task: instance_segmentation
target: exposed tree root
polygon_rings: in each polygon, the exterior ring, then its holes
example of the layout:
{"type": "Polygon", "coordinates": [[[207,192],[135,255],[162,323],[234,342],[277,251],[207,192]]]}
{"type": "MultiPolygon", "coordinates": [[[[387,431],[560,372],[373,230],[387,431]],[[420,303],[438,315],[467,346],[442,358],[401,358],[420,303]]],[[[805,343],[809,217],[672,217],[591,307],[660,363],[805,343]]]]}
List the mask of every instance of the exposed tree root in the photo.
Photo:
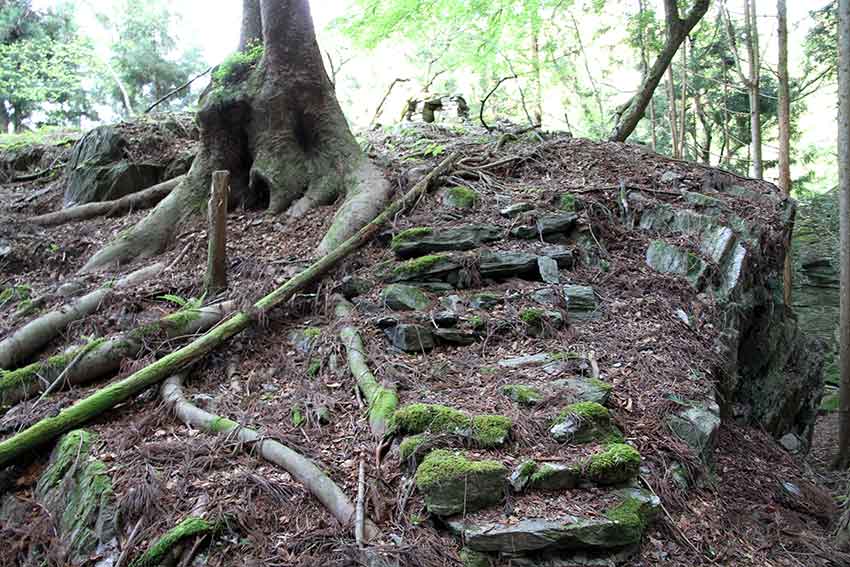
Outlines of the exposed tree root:
{"type": "Polygon", "coordinates": [[[157,263],[131,273],[117,281],[113,286],[100,288],[76,300],[69,305],[36,318],[0,342],[0,369],[12,368],[17,364],[28,359],[41,350],[64,330],[72,322],[86,317],[97,311],[104,300],[116,289],[122,289],[134,286],[151,279],[162,271],[164,264],[157,263]]]}
{"type": "MultiPolygon", "coordinates": [[[[182,375],[176,375],[166,379],[161,391],[163,400],[172,407],[179,419],[188,425],[216,434],[231,434],[241,442],[252,445],[256,444],[263,458],[283,468],[306,487],[308,491],[320,501],[342,525],[355,525],[356,510],[354,505],[341,489],[310,460],[277,441],[262,438],[260,434],[233,421],[204,411],[188,402],[182,392],[182,375]]],[[[364,521],[364,536],[368,541],[376,538],[379,532],[376,526],[370,521],[364,521]]]]}
{"type": "Polygon", "coordinates": [[[179,176],[173,179],[166,181],[144,190],[115,200],[86,204],[34,217],[28,220],[35,224],[45,226],[54,226],[72,222],[81,221],[103,216],[116,216],[138,210],[148,209],[154,206],[164,199],[183,180],[184,176],[179,176]]]}
{"type": "Polygon", "coordinates": [[[130,567],[156,567],[162,564],[171,550],[187,538],[198,535],[210,533],[213,529],[213,525],[199,517],[191,516],[186,518],[153,543],[144,554],[130,564],[130,567]]]}
{"type": "Polygon", "coordinates": [[[147,324],[120,335],[104,339],[96,339],[86,345],[12,371],[0,372],[0,408],[7,407],[43,392],[48,385],[59,382],[56,387],[89,383],[113,374],[119,370],[123,361],[138,357],[143,351],[145,341],[150,338],[175,338],[207,331],[236,309],[237,303],[232,301],[200,308],[182,309],[155,322],[147,324]]]}
{"type": "MultiPolygon", "coordinates": [[[[349,324],[345,324],[340,331],[340,337],[347,350],[348,365],[367,403],[370,427],[375,437],[380,440],[386,433],[388,421],[396,409],[398,402],[398,397],[395,389],[383,386],[371,372],[368,366],[368,360],[362,340],[356,328],[349,324]]],[[[349,319],[354,307],[342,297],[336,297],[336,316],[343,321],[349,319]]]]}
{"type": "Polygon", "coordinates": [[[390,205],[378,217],[341,245],[275,290],[255,303],[252,310],[238,312],[212,330],[183,347],[165,356],[147,367],[101,389],[54,416],[43,419],[0,443],[0,467],[4,467],[35,448],[103,413],[148,387],[158,383],[194,363],[230,338],[247,328],[261,315],[288,300],[298,291],[316,282],[340,261],[372,239],[380,230],[382,226],[391,220],[400,212],[416,202],[426,190],[433,179],[446,172],[457,158],[457,154],[452,154],[412,188],[407,194],[390,205]]]}

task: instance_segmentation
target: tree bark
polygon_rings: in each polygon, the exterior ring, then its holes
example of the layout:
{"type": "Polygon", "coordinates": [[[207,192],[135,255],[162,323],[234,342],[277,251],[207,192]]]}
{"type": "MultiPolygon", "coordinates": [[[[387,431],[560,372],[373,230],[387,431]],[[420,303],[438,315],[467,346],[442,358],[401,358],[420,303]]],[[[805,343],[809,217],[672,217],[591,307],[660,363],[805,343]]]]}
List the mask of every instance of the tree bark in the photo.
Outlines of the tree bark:
{"type": "Polygon", "coordinates": [[[762,137],[761,130],[760,95],[760,60],[758,26],[756,10],[756,0],[746,0],[746,24],[747,46],[749,65],[749,79],[747,84],[749,92],[751,135],[751,155],[753,171],[753,176],[757,179],[763,179],[762,137]]]}
{"type": "MultiPolygon", "coordinates": [[[[646,45],[647,39],[645,35],[644,16],[646,8],[645,5],[645,0],[639,0],[639,18],[641,27],[640,30],[640,45],[642,68],[642,80],[645,81],[649,72],[649,63],[647,49],[646,45]]],[[[657,151],[657,123],[655,107],[655,100],[653,95],[648,103],[650,119],[651,147],[653,151],[657,151]]]]}
{"type": "Polygon", "coordinates": [[[229,173],[225,171],[217,171],[213,173],[213,178],[208,206],[208,254],[207,269],[205,281],[205,291],[206,297],[212,297],[227,288],[227,259],[226,250],[227,216],[229,184],[229,173]]]}
{"type": "Polygon", "coordinates": [[[687,120],[687,97],[688,75],[687,65],[688,63],[687,38],[682,43],[681,49],[682,59],[682,76],[679,131],[679,143],[678,156],[680,159],[685,156],[687,120]]]}
{"type": "MultiPolygon", "coordinates": [[[[839,368],[841,376],[839,410],[839,431],[838,452],[835,462],[836,467],[846,469],[850,463],[850,97],[840,95],[838,105],[838,156],[839,172],[841,281],[839,339],[839,368]]],[[[839,61],[838,65],[839,93],[850,93],[850,0],[839,0],[839,61]]],[[[845,537],[850,541],[850,533],[845,533],[845,537]]]]}
{"type": "MultiPolygon", "coordinates": [[[[790,85],[788,65],[788,37],[786,0],[777,0],[778,30],[778,72],[779,92],[778,111],[779,133],[779,169],[778,184],[784,195],[791,196],[790,156],[790,85]]],[[[792,301],[793,269],[793,261],[791,247],[792,242],[790,232],[786,245],[786,254],[784,268],[784,301],[786,306],[790,306],[792,301]]]]}
{"type": "Polygon", "coordinates": [[[631,100],[626,111],[619,117],[618,122],[609,138],[612,141],[624,142],[629,138],[642,118],[656,89],[684,39],[703,17],[709,8],[710,0],[697,0],[685,18],[681,18],[676,0],[664,0],[667,37],[665,44],[636,95],[631,100]]]}
{"type": "Polygon", "coordinates": [[[543,110],[543,93],[541,77],[541,66],[539,38],[540,32],[540,22],[539,15],[535,4],[534,11],[531,17],[532,67],[535,92],[534,101],[534,120],[533,124],[542,124],[543,110]]]}
{"type": "Polygon", "coordinates": [[[107,201],[85,204],[30,218],[29,222],[43,226],[54,226],[77,221],[81,221],[102,216],[116,216],[138,210],[142,210],[154,206],[165,198],[185,177],[179,176],[173,179],[166,181],[144,190],[112,201],[107,201]]]}
{"type": "MultiPolygon", "coordinates": [[[[187,217],[201,213],[215,169],[231,171],[231,205],[266,209],[273,214],[284,214],[291,219],[299,218],[312,208],[331,204],[345,197],[318,248],[319,253],[327,253],[369,222],[380,212],[390,195],[391,186],[363,154],[349,128],[326,73],[316,39],[307,0],[266,0],[244,3],[250,11],[258,5],[264,50],[260,59],[219,78],[203,100],[197,117],[201,132],[201,149],[184,181],[152,213],[120,239],[113,242],[90,259],[82,271],[90,272],[115,263],[120,264],[161,253],[171,244],[175,230],[187,217]]],[[[257,17],[249,14],[243,23],[243,37],[251,37],[256,31],[257,17]]]]}
{"type": "Polygon", "coordinates": [[[680,159],[679,150],[678,112],[677,111],[675,87],[672,66],[668,66],[666,73],[666,83],[668,103],[668,119],[670,127],[671,145],[671,154],[674,159],[680,159]]]}
{"type": "Polygon", "coordinates": [[[243,0],[242,23],[238,51],[243,52],[250,46],[255,43],[262,43],[262,21],[260,9],[260,0],[243,0]]]}

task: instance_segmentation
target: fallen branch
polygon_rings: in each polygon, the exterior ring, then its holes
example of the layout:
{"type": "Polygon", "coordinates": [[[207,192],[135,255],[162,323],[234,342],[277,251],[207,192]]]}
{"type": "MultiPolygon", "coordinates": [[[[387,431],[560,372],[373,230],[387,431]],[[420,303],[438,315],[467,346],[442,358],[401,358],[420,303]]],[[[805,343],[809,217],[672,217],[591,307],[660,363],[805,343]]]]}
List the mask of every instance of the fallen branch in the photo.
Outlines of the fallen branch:
{"type": "Polygon", "coordinates": [[[133,211],[151,208],[162,200],[183,180],[184,176],[179,176],[170,180],[161,183],[139,192],[115,200],[86,204],[34,217],[28,220],[33,223],[44,226],[54,226],[72,222],[86,220],[102,216],[116,216],[133,211]]]}
{"type": "MultiPolygon", "coordinates": [[[[355,507],[342,490],[318,467],[309,459],[277,441],[263,438],[259,433],[231,420],[207,412],[193,405],[186,400],[182,390],[182,375],[176,375],[167,379],[160,390],[165,403],[171,407],[180,420],[188,425],[216,434],[231,435],[242,443],[257,446],[263,458],[283,468],[306,487],[308,491],[320,501],[342,525],[350,525],[354,522],[356,514],[355,507]]],[[[369,521],[364,524],[364,534],[367,539],[374,539],[379,533],[377,527],[369,521]]]]}
{"type": "Polygon", "coordinates": [[[255,303],[251,310],[238,312],[212,330],[183,347],[167,355],[148,366],[119,381],[110,384],[62,411],[57,415],[43,419],[0,443],[0,468],[8,465],[26,453],[116,406],[152,385],[156,384],[194,363],[230,338],[247,328],[261,316],[293,297],[296,292],[316,282],[339,262],[375,237],[384,225],[392,220],[401,211],[416,203],[434,179],[445,173],[453,164],[458,154],[454,153],[443,161],[405,195],[391,204],[371,222],[338,247],[272,292],[255,303]]]}
{"type": "Polygon", "coordinates": [[[197,535],[210,533],[213,529],[213,525],[200,517],[190,515],[150,545],[146,552],[130,564],[130,567],[156,567],[162,564],[171,550],[187,538],[197,535]]]}
{"type": "Polygon", "coordinates": [[[395,78],[390,85],[384,96],[379,104],[373,117],[370,123],[370,127],[374,126],[377,122],[385,104],[390,95],[394,88],[398,83],[402,83],[409,82],[409,79],[395,78]]]}
{"type": "Polygon", "coordinates": [[[11,182],[20,182],[33,181],[38,179],[56,170],[63,168],[66,164],[62,163],[33,173],[20,176],[16,176],[12,178],[11,182]]]}
{"type": "Polygon", "coordinates": [[[47,395],[45,386],[50,383],[48,390],[65,385],[77,385],[89,383],[118,372],[125,360],[136,358],[142,354],[145,341],[149,338],[155,338],[163,335],[167,338],[184,337],[207,331],[236,309],[237,303],[232,301],[195,309],[182,309],[153,323],[149,323],[117,336],[105,339],[97,339],[83,346],[12,371],[0,372],[0,408],[8,407],[43,392],[47,395]]]}
{"type": "Polygon", "coordinates": [[[365,523],[366,519],[365,514],[365,464],[362,456],[359,460],[358,475],[358,482],[357,497],[355,509],[355,540],[356,544],[359,548],[363,547],[365,536],[365,523]]]}
{"type": "MultiPolygon", "coordinates": [[[[380,440],[386,432],[388,423],[398,404],[398,397],[394,389],[382,385],[370,371],[364,345],[356,328],[347,323],[340,330],[340,337],[346,349],[349,368],[356,381],[358,386],[366,401],[370,427],[375,437],[380,440]]],[[[340,296],[336,298],[336,316],[342,320],[350,319],[353,309],[353,305],[340,296]]]]}
{"type": "Polygon", "coordinates": [[[112,287],[102,287],[80,298],[68,305],[40,316],[22,327],[0,342],[0,369],[8,369],[29,358],[41,350],[63,331],[70,323],[85,318],[98,310],[103,301],[117,289],[123,289],[140,284],[154,277],[161,272],[164,267],[163,263],[157,263],[138,270],[120,279],[112,287]]]}

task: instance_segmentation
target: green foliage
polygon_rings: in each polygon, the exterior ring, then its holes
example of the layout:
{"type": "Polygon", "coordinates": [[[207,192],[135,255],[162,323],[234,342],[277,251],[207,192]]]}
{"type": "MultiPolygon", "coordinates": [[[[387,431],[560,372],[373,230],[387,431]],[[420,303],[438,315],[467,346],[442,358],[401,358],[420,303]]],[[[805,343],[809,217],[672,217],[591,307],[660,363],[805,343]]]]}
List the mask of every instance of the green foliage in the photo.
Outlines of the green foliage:
{"type": "Polygon", "coordinates": [[[213,80],[217,83],[222,85],[233,84],[238,82],[244,78],[263,56],[264,50],[262,43],[254,42],[247,46],[244,51],[237,51],[226,58],[216,69],[213,73],[213,80]]]}

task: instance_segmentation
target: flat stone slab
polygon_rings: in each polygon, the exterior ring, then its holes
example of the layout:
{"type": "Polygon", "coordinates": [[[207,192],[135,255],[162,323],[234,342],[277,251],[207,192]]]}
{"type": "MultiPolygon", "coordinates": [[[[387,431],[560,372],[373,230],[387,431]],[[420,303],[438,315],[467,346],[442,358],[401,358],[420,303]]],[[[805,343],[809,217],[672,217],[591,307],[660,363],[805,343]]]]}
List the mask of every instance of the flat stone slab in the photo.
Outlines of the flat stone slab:
{"type": "Polygon", "coordinates": [[[381,297],[386,307],[395,311],[419,311],[427,309],[430,304],[428,297],[418,288],[414,286],[402,284],[391,284],[382,290],[381,297]]]}
{"type": "Polygon", "coordinates": [[[411,229],[401,232],[392,240],[391,247],[399,258],[408,258],[437,252],[470,250],[478,247],[484,243],[496,241],[501,238],[503,230],[494,225],[479,224],[447,229],[433,229],[425,227],[411,229]]]}
{"type": "Polygon", "coordinates": [[[580,402],[594,402],[604,406],[608,403],[613,388],[610,384],[590,378],[576,377],[575,378],[561,379],[551,382],[551,388],[571,403],[580,402]]]}
{"type": "Polygon", "coordinates": [[[501,252],[487,251],[481,254],[479,269],[482,276],[489,278],[504,278],[516,276],[535,276],[539,273],[537,266],[537,256],[532,254],[521,252],[501,252]]]}
{"type": "Polygon", "coordinates": [[[430,513],[440,516],[447,516],[465,512],[470,513],[501,502],[505,495],[504,486],[508,471],[501,463],[494,461],[482,461],[469,459],[461,453],[438,449],[428,454],[416,472],[416,487],[424,494],[426,507],[430,513]]]}
{"type": "Polygon", "coordinates": [[[562,214],[548,215],[540,217],[534,225],[524,225],[516,227],[509,233],[515,238],[531,240],[556,234],[562,234],[570,232],[575,227],[578,217],[575,213],[563,213],[562,214]]]}
{"type": "Polygon", "coordinates": [[[430,328],[421,325],[411,324],[404,323],[383,330],[386,334],[393,346],[405,352],[414,353],[419,353],[432,350],[435,346],[435,338],[430,328]]]}
{"type": "Polygon", "coordinates": [[[582,321],[594,318],[599,316],[599,303],[593,288],[589,286],[571,285],[565,285],[562,289],[563,296],[567,304],[567,307],[570,318],[582,321]]]}
{"type": "Polygon", "coordinates": [[[557,519],[526,518],[514,523],[500,522],[477,522],[462,518],[448,521],[447,525],[452,532],[462,537],[467,547],[475,551],[494,553],[517,554],[563,550],[604,551],[638,544],[642,538],[644,527],[660,506],[660,500],[646,490],[628,489],[620,492],[623,502],[630,502],[633,515],[621,515],[609,510],[607,517],[587,518],[570,515],[564,515],[557,519]]]}
{"type": "Polygon", "coordinates": [[[707,463],[711,462],[721,422],[716,404],[708,404],[691,407],[674,415],[667,416],[668,425],[674,433],[687,443],[689,447],[707,463]]]}
{"type": "Polygon", "coordinates": [[[499,366],[507,368],[517,368],[538,367],[555,361],[555,357],[550,353],[539,353],[539,354],[523,356],[500,360],[498,363],[499,366]]]}

